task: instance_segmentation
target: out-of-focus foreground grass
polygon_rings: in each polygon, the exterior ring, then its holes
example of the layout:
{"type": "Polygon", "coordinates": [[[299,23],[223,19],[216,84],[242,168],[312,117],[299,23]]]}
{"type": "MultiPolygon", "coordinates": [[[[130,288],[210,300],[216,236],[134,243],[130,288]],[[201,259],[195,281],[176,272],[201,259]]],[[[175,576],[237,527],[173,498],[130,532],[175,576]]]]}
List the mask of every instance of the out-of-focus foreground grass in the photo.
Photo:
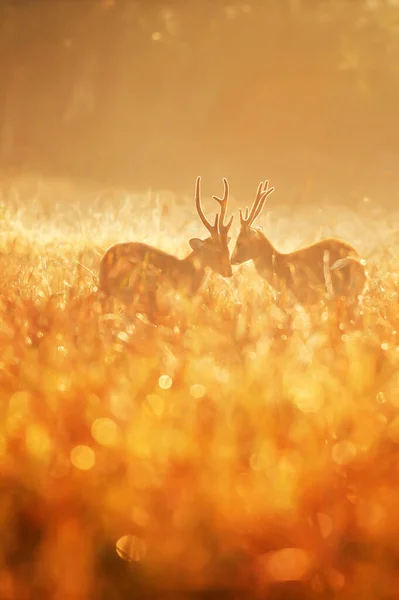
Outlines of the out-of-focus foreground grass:
{"type": "Polygon", "coordinates": [[[51,183],[23,191],[4,189],[1,204],[0,263],[0,599],[138,598],[146,594],[177,599],[206,590],[215,596],[278,598],[395,598],[399,592],[399,357],[398,270],[394,221],[371,204],[357,209],[303,209],[293,216],[274,201],[262,224],[278,247],[287,250],[332,233],[355,244],[369,260],[371,283],[362,311],[352,323],[332,307],[316,307],[307,312],[298,307],[287,310],[248,264],[238,269],[229,281],[213,275],[206,280],[198,299],[165,298],[165,314],[172,315],[156,328],[116,306],[114,313],[102,313],[95,294],[100,253],[117,240],[142,240],[183,257],[190,235],[204,235],[190,199],[180,204],[167,195],[94,194],[83,200],[75,189],[51,183]]]}

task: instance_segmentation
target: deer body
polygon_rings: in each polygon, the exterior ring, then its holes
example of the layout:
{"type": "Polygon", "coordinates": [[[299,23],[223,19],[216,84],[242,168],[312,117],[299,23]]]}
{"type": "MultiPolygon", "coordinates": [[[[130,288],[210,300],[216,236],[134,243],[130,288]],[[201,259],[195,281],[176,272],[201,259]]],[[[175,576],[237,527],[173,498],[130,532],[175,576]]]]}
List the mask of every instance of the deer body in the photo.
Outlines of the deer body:
{"type": "Polygon", "coordinates": [[[117,244],[108,249],[101,260],[99,274],[99,292],[103,298],[114,297],[127,304],[132,304],[137,312],[144,312],[150,317],[158,311],[159,295],[168,290],[175,290],[189,295],[195,294],[203,282],[207,267],[225,277],[230,277],[232,273],[228,248],[229,239],[227,234],[232,222],[232,216],[227,224],[223,223],[227,207],[228,191],[228,183],[224,179],[225,191],[223,199],[214,196],[221,206],[221,213],[216,215],[214,226],[209,223],[203,213],[200,200],[200,177],[196,183],[196,203],[198,214],[212,236],[204,240],[194,238],[189,241],[192,252],[182,259],[156,248],[140,242],[129,242],[117,244]]]}
{"type": "Polygon", "coordinates": [[[353,296],[360,295],[366,282],[366,277],[364,267],[356,250],[349,244],[333,238],[323,240],[291,253],[282,253],[276,250],[263,234],[259,232],[263,239],[259,245],[261,252],[256,254],[253,259],[256,270],[270,284],[279,291],[287,290],[294,294],[299,302],[310,302],[319,300],[321,295],[327,291],[330,282],[333,293],[338,296],[353,296]],[[329,268],[329,282],[325,268],[329,268]],[[343,260],[341,268],[339,261],[343,260]]]}
{"type": "MultiPolygon", "coordinates": [[[[207,262],[200,251],[194,251],[182,260],[161,250],[142,243],[128,242],[117,244],[108,249],[101,262],[99,277],[99,290],[107,295],[114,296],[128,302],[132,300],[132,295],[153,296],[157,289],[162,286],[183,290],[187,293],[195,294],[201,285],[204,279],[207,262]]],[[[229,276],[227,268],[224,275],[229,276]]]]}
{"type": "Polygon", "coordinates": [[[318,302],[324,295],[344,296],[355,300],[364,290],[367,279],[364,263],[355,248],[350,244],[335,238],[329,238],[299,249],[291,253],[282,253],[278,251],[260,229],[251,226],[262,211],[266,198],[275,188],[268,189],[268,182],[259,185],[255,202],[250,212],[246,209],[245,216],[241,212],[241,229],[231,259],[233,266],[252,259],[258,273],[279,292],[291,292],[300,303],[309,303],[318,302]]]}

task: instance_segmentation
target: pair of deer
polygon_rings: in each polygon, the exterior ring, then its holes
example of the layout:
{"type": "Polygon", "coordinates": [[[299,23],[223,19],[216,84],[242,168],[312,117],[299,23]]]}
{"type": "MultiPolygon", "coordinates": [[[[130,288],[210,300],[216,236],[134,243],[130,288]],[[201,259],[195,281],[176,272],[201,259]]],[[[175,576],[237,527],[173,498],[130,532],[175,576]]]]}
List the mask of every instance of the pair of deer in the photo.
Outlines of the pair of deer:
{"type": "Polygon", "coordinates": [[[323,297],[342,296],[357,300],[364,290],[367,278],[365,264],[351,245],[339,239],[329,238],[300,249],[292,253],[282,253],[277,250],[259,228],[252,227],[263,210],[267,198],[274,190],[267,181],[260,183],[251,209],[240,210],[241,227],[231,258],[228,247],[230,239],[228,234],[232,224],[233,216],[225,223],[229,191],[228,181],[223,178],[224,188],[223,198],[212,196],[220,204],[220,213],[216,215],[213,225],[207,220],[201,204],[200,179],[198,176],[195,187],[195,203],[199,217],[211,236],[203,240],[196,238],[188,240],[192,251],[186,258],[181,259],[145,244],[133,242],[120,243],[109,248],[101,260],[99,278],[99,291],[102,297],[116,297],[129,304],[133,301],[138,313],[155,314],[157,305],[157,294],[163,285],[176,290],[184,290],[191,295],[196,293],[204,278],[207,267],[225,277],[232,276],[232,267],[252,259],[258,273],[278,291],[287,291],[294,295],[297,301],[305,305],[317,302],[323,297]]]}

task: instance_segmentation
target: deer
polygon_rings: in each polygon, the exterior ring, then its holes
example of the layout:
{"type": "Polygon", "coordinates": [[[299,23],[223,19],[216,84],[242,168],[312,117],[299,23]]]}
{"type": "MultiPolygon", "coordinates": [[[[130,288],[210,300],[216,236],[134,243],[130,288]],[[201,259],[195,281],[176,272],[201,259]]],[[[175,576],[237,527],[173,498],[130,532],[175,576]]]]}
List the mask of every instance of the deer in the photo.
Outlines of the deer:
{"type": "Polygon", "coordinates": [[[100,262],[98,291],[102,299],[117,298],[125,304],[133,306],[136,312],[145,314],[149,320],[153,321],[159,311],[159,296],[165,290],[179,291],[192,296],[196,294],[203,282],[206,273],[209,269],[226,278],[233,276],[228,246],[231,239],[228,235],[233,221],[233,214],[225,224],[229,193],[229,185],[227,179],[223,178],[224,192],[223,197],[213,196],[220,206],[220,213],[216,214],[213,224],[205,216],[201,201],[201,177],[198,176],[195,185],[195,204],[198,216],[210,235],[205,239],[193,238],[188,241],[192,251],[183,259],[141,242],[128,242],[115,244],[106,251],[100,262]]]}
{"type": "Polygon", "coordinates": [[[269,187],[269,181],[267,180],[258,185],[255,199],[250,210],[247,206],[244,213],[240,208],[240,229],[231,258],[231,265],[237,265],[252,260],[256,270],[278,293],[288,292],[299,304],[305,305],[316,304],[322,299],[343,298],[349,299],[357,303],[365,290],[367,281],[366,263],[352,245],[338,238],[327,238],[289,253],[279,252],[259,227],[254,227],[255,222],[263,210],[267,197],[275,191],[275,187],[269,187]]]}

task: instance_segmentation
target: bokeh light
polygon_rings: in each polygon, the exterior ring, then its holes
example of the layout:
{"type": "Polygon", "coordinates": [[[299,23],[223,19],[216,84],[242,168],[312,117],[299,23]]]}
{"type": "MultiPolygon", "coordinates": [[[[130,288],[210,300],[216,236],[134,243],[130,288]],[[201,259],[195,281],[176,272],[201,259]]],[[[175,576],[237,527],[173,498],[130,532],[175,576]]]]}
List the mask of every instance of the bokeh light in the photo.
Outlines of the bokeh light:
{"type": "Polygon", "coordinates": [[[95,454],[93,450],[89,447],[85,445],[78,445],[73,448],[70,455],[71,462],[74,467],[80,470],[84,471],[88,471],[94,467],[95,463],[95,454]]]}

